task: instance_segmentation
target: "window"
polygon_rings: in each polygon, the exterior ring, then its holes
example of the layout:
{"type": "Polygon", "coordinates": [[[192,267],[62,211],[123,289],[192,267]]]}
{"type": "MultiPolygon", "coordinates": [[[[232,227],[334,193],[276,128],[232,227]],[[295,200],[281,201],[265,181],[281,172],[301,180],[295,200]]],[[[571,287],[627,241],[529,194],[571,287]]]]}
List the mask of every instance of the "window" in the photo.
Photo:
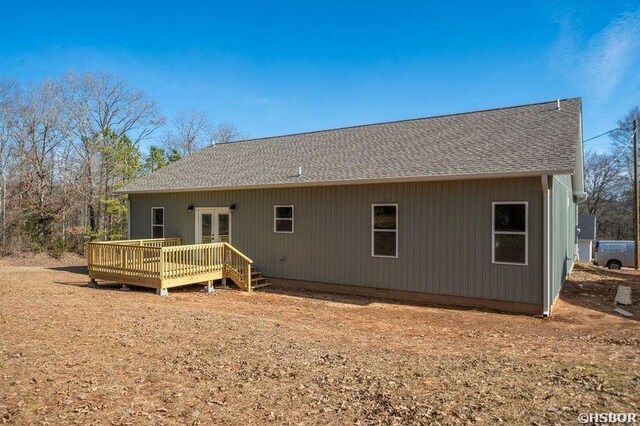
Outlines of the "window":
{"type": "Polygon", "coordinates": [[[602,244],[601,244],[603,253],[604,252],[625,252],[625,246],[624,244],[616,243],[604,243],[602,244]]]}
{"type": "Polygon", "coordinates": [[[397,258],[397,244],[398,240],[397,229],[397,218],[398,204],[374,204],[372,207],[372,257],[384,257],[397,258]]]}
{"type": "Polygon", "coordinates": [[[152,238],[164,238],[164,207],[152,207],[152,238]]]}
{"type": "Polygon", "coordinates": [[[492,215],[493,225],[493,244],[492,257],[493,263],[527,265],[528,259],[528,245],[527,202],[494,202],[492,215]]]}
{"type": "Polygon", "coordinates": [[[286,206],[280,205],[276,205],[274,208],[274,233],[294,233],[294,207],[291,205],[286,206]]]}

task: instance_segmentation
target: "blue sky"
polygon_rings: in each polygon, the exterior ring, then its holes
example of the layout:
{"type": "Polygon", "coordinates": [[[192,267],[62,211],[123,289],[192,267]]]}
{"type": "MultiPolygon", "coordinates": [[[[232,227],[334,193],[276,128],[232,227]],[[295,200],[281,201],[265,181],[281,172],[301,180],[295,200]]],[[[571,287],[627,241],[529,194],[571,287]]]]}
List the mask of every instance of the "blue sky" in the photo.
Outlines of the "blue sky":
{"type": "MultiPolygon", "coordinates": [[[[640,103],[640,4],[636,2],[589,1],[483,2],[336,1],[176,2],[151,1],[69,2],[63,0],[40,2],[0,0],[0,76],[27,81],[58,76],[69,70],[81,72],[107,70],[130,81],[156,99],[164,115],[170,117],[177,110],[195,108],[206,111],[215,121],[233,121],[246,134],[257,137],[527,103],[564,97],[583,96],[584,138],[609,130],[631,106],[640,103]]],[[[595,149],[607,149],[607,137],[588,144],[595,149]]]]}

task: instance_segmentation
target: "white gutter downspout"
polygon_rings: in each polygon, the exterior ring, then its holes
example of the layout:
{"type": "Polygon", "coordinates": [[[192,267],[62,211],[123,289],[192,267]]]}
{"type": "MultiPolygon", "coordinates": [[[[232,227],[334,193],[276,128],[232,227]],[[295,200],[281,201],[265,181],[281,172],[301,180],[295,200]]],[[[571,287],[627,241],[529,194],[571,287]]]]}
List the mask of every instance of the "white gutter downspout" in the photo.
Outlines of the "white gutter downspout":
{"type": "Polygon", "coordinates": [[[548,175],[542,175],[541,179],[543,200],[543,272],[543,316],[547,318],[550,314],[551,308],[550,293],[551,295],[550,286],[551,282],[550,275],[550,222],[549,218],[550,214],[550,192],[549,188],[548,175]]]}

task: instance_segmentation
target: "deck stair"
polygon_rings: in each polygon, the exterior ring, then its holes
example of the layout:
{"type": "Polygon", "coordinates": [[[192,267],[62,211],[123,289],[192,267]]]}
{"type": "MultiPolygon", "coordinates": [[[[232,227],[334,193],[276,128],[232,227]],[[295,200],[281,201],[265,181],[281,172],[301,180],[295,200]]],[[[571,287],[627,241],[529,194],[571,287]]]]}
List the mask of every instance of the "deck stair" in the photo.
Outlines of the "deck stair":
{"type": "Polygon", "coordinates": [[[269,282],[267,278],[263,276],[261,272],[257,271],[252,271],[251,278],[251,287],[253,290],[262,288],[267,287],[272,285],[273,284],[269,282]]]}

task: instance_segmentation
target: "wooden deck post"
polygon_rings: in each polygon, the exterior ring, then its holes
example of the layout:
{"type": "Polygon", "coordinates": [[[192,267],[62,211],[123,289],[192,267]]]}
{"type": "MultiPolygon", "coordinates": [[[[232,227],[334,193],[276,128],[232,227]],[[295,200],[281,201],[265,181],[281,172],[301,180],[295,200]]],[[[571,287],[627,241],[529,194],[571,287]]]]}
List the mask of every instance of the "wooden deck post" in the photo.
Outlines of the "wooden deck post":
{"type": "Polygon", "coordinates": [[[228,254],[228,250],[226,244],[224,244],[222,248],[222,273],[221,286],[223,289],[227,289],[227,274],[228,254]]]}
{"type": "Polygon", "coordinates": [[[251,286],[252,274],[251,269],[252,271],[251,263],[247,262],[246,265],[246,288],[247,292],[251,292],[252,290],[251,286]]]}
{"type": "Polygon", "coordinates": [[[161,284],[165,277],[164,266],[164,254],[165,252],[163,248],[160,248],[159,260],[158,267],[158,271],[160,279],[161,284]]]}

